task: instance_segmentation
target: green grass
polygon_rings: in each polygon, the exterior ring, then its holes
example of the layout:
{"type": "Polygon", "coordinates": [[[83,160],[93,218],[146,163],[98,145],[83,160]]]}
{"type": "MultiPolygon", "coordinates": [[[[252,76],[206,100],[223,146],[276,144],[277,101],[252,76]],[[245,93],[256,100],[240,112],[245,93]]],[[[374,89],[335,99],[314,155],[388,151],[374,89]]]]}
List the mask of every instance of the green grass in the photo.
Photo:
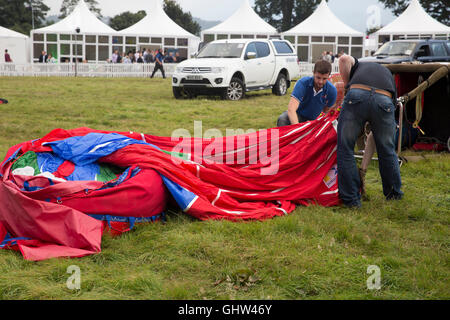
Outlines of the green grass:
{"type": "MultiPolygon", "coordinates": [[[[376,163],[371,165],[367,176],[369,201],[358,211],[341,208],[301,207],[288,216],[263,222],[234,223],[223,221],[199,222],[181,213],[170,213],[166,224],[158,223],[137,226],[133,231],[117,238],[104,235],[100,254],[79,259],[56,259],[40,262],[27,262],[16,252],[0,250],[0,299],[450,299],[449,267],[450,157],[446,154],[416,163],[408,163],[401,168],[405,197],[401,202],[386,202],[382,196],[381,182],[376,163]],[[381,291],[369,291],[366,285],[368,265],[378,265],[381,270],[381,291]],[[71,264],[81,268],[81,291],[67,290],[66,283],[69,275],[66,271],[71,264]]],[[[225,132],[226,128],[258,129],[274,127],[279,114],[286,109],[289,97],[277,97],[266,91],[251,94],[241,102],[229,102],[210,97],[179,101],[172,98],[170,80],[147,79],[0,78],[0,97],[8,99],[10,103],[0,107],[2,118],[0,125],[0,158],[14,144],[41,137],[54,128],[70,129],[85,126],[97,129],[141,132],[169,137],[174,129],[186,128],[193,134],[193,121],[203,121],[203,131],[216,128],[225,132]]]]}

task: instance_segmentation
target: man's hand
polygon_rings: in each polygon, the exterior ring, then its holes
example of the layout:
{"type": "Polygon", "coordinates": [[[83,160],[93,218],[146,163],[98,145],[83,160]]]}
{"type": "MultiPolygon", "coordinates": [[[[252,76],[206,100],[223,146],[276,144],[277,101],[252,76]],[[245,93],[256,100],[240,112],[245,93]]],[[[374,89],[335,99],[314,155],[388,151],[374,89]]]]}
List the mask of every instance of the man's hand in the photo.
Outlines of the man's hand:
{"type": "Polygon", "coordinates": [[[291,123],[291,125],[298,124],[299,122],[297,111],[299,107],[300,104],[298,100],[292,97],[291,98],[291,99],[288,106],[288,116],[291,123]]]}

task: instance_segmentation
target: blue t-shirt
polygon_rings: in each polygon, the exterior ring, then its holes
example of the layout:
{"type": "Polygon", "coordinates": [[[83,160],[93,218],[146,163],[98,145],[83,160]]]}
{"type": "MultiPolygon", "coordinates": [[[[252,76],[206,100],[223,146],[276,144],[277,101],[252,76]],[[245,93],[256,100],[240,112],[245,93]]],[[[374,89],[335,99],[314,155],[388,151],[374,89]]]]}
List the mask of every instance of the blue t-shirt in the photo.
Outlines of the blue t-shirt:
{"type": "Polygon", "coordinates": [[[314,77],[304,77],[297,82],[292,94],[292,97],[296,99],[300,102],[300,106],[297,110],[297,114],[302,117],[309,120],[315,120],[319,115],[323,111],[324,107],[331,107],[335,104],[337,97],[337,89],[331,82],[327,81],[323,88],[323,90],[314,97],[314,77]]]}
{"type": "Polygon", "coordinates": [[[158,60],[162,63],[164,59],[164,56],[160,53],[158,53],[155,58],[155,62],[159,62],[156,60],[158,60]]]}

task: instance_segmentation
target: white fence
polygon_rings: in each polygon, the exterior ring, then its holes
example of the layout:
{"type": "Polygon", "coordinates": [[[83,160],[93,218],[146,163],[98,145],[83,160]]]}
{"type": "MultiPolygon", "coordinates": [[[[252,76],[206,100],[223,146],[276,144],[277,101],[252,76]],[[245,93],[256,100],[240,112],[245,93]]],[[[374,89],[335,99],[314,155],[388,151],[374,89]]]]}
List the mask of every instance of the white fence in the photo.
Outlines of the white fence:
{"type": "MultiPolygon", "coordinates": [[[[102,63],[98,64],[92,63],[59,63],[55,64],[45,63],[23,64],[2,63],[0,66],[0,76],[19,76],[42,77],[48,77],[52,76],[63,77],[72,77],[76,76],[83,77],[104,77],[108,78],[125,77],[150,77],[156,64],[114,64],[102,63]]],[[[170,78],[175,71],[177,64],[164,64],[165,76],[170,78]]],[[[158,70],[154,77],[162,77],[162,73],[158,70]]]]}
{"type": "MultiPolygon", "coordinates": [[[[45,63],[22,64],[4,63],[0,63],[0,76],[16,76],[47,77],[53,76],[62,77],[72,77],[76,76],[83,77],[103,77],[108,78],[131,77],[139,77],[141,78],[150,77],[154,69],[155,64],[128,64],[88,63],[59,63],[55,64],[45,63]]],[[[310,63],[299,63],[300,73],[300,77],[309,76],[313,75],[314,64],[310,63]]],[[[166,77],[171,77],[175,71],[177,64],[164,64],[166,77]]],[[[332,74],[339,73],[339,68],[338,64],[332,64],[332,74]]],[[[159,70],[154,77],[163,77],[159,70]]]]}
{"type": "MultiPolygon", "coordinates": [[[[300,71],[300,77],[311,76],[313,75],[314,65],[316,64],[310,63],[299,63],[300,71]]],[[[339,67],[338,63],[334,63],[333,65],[332,63],[332,73],[330,74],[334,74],[339,73],[339,67]]]]}

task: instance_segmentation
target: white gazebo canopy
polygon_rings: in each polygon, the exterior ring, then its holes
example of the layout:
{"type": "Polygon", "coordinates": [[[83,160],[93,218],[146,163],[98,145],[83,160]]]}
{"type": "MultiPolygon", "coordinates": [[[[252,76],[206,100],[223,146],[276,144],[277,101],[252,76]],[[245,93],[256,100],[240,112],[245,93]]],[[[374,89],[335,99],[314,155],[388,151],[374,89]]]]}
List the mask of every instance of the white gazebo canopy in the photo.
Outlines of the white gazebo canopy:
{"type": "Polygon", "coordinates": [[[202,39],[205,40],[205,36],[210,41],[220,39],[244,37],[245,38],[267,38],[272,35],[276,35],[278,33],[276,29],[261,18],[252,8],[248,0],[244,0],[240,8],[236,12],[223,22],[209,29],[202,31],[202,39]]]}
{"type": "Polygon", "coordinates": [[[450,32],[450,28],[431,17],[422,7],[418,0],[411,0],[410,4],[402,14],[392,22],[376,32],[376,34],[384,40],[379,42],[389,41],[400,38],[409,38],[434,37],[438,36],[439,38],[448,39],[450,32]]]}
{"type": "Polygon", "coordinates": [[[29,62],[28,55],[27,53],[29,49],[29,37],[23,34],[0,26],[0,52],[1,54],[0,63],[4,63],[4,53],[7,49],[14,63],[23,64],[29,62]]]}
{"type": "Polygon", "coordinates": [[[120,31],[121,34],[131,35],[129,34],[138,35],[148,35],[164,37],[177,37],[198,38],[198,37],[190,33],[174,22],[165,12],[161,4],[160,0],[153,0],[152,5],[150,9],[146,11],[147,15],[137,23],[127,28],[120,31]]]}
{"type": "Polygon", "coordinates": [[[70,15],[58,22],[49,26],[34,30],[33,33],[75,33],[75,28],[80,28],[81,33],[88,34],[114,34],[118,32],[116,31],[104,23],[92,12],[90,10],[88,6],[84,0],[80,0],[79,2],[70,15]]]}
{"type": "Polygon", "coordinates": [[[13,38],[28,39],[28,36],[25,35],[21,33],[5,28],[0,26],[0,37],[3,38],[13,38]]]}
{"type": "Polygon", "coordinates": [[[133,43],[133,42],[141,47],[153,48],[160,47],[164,49],[167,48],[175,50],[179,50],[187,56],[196,52],[200,41],[199,37],[196,36],[186,30],[173,21],[166,13],[163,8],[160,0],[152,0],[151,5],[145,17],[135,24],[119,32],[122,35],[130,37],[137,37],[136,42],[132,39],[127,44],[133,43]]]}
{"type": "Polygon", "coordinates": [[[364,44],[364,34],[351,28],[339,19],[335,15],[330,9],[326,1],[322,1],[313,13],[306,19],[296,26],[289,30],[282,33],[284,39],[289,40],[297,49],[299,60],[303,62],[313,62],[321,57],[323,51],[330,51],[334,53],[342,51],[357,57],[362,57],[364,44]]]}
{"type": "Polygon", "coordinates": [[[355,30],[344,23],[338,18],[334,14],[330,9],[326,1],[322,0],[321,4],[316,9],[313,14],[296,26],[287,31],[283,32],[283,35],[322,35],[326,36],[331,35],[356,36],[364,36],[364,34],[355,30]]]}
{"type": "Polygon", "coordinates": [[[112,42],[112,36],[119,33],[101,21],[89,8],[84,0],[79,0],[78,4],[70,14],[60,21],[49,26],[37,29],[31,31],[33,46],[32,61],[37,61],[42,51],[52,54],[58,61],[63,62],[75,61],[75,59],[80,61],[84,60],[94,62],[105,61],[111,56],[112,42]],[[75,32],[79,28],[80,33],[75,32]]]}

